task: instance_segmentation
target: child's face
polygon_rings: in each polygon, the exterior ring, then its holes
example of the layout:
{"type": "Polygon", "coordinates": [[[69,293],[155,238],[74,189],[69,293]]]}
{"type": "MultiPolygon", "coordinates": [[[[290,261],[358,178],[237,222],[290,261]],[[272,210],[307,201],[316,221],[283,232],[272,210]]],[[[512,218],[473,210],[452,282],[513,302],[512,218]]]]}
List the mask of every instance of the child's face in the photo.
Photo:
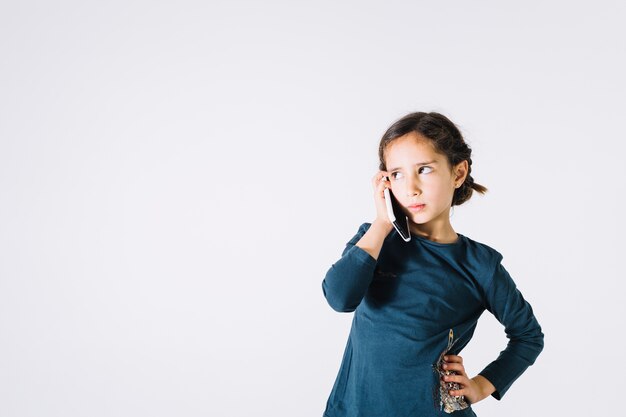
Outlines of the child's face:
{"type": "Polygon", "coordinates": [[[423,224],[434,220],[438,223],[442,221],[449,222],[449,213],[456,184],[460,184],[465,177],[464,170],[467,165],[467,160],[454,167],[460,169],[460,175],[456,175],[451,170],[445,155],[437,153],[429,140],[414,132],[412,132],[392,141],[385,150],[385,162],[390,181],[393,194],[400,203],[409,219],[418,224],[423,224]],[[425,204],[420,208],[411,208],[410,205],[425,204]],[[421,166],[422,162],[429,162],[421,166]]]}

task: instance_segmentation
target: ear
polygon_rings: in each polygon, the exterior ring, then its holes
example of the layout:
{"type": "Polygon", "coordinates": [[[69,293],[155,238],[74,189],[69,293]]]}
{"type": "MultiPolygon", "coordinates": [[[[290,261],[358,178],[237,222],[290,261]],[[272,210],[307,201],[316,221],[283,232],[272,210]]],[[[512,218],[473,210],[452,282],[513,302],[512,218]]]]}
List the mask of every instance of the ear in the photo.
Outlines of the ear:
{"type": "Polygon", "coordinates": [[[469,165],[467,160],[463,160],[454,167],[454,171],[455,183],[463,183],[465,180],[468,174],[469,169],[469,165]]]}

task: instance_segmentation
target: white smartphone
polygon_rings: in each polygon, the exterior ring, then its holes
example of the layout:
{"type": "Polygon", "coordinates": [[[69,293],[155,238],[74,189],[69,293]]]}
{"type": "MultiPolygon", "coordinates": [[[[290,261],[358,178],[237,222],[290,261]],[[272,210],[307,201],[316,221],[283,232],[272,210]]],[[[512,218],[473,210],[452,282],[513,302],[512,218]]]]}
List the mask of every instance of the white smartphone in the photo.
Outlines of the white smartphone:
{"type": "MultiPolygon", "coordinates": [[[[403,212],[399,203],[389,188],[384,188],[384,194],[387,210],[388,218],[403,240],[407,242],[411,240],[408,217],[403,212]]],[[[384,178],[388,181],[388,177],[384,178]]]]}

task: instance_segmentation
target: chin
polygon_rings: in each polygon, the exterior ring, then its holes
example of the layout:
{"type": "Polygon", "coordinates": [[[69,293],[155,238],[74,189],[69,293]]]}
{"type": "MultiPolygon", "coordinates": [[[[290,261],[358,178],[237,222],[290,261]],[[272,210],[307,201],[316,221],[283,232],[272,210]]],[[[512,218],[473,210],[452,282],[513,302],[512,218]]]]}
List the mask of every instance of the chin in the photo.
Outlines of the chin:
{"type": "Polygon", "coordinates": [[[408,215],[409,221],[410,223],[419,224],[423,224],[427,223],[430,219],[428,219],[424,216],[420,216],[419,214],[410,214],[408,215]]]}

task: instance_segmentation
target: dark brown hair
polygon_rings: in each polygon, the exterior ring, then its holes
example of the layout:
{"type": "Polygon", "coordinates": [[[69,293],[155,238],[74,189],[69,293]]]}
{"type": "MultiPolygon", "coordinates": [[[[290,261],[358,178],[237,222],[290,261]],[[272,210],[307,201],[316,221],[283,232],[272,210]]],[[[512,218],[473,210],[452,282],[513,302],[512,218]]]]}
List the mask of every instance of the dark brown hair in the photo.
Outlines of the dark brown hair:
{"type": "Polygon", "coordinates": [[[446,156],[450,169],[464,160],[468,160],[468,173],[462,185],[454,191],[452,206],[460,205],[470,199],[474,190],[484,195],[488,189],[482,185],[475,183],[471,173],[471,148],[467,145],[455,124],[442,114],[435,112],[414,112],[403,117],[392,124],[384,134],[380,142],[379,149],[380,170],[386,171],[384,156],[385,149],[392,141],[408,133],[414,132],[430,140],[437,152],[446,156]]]}

